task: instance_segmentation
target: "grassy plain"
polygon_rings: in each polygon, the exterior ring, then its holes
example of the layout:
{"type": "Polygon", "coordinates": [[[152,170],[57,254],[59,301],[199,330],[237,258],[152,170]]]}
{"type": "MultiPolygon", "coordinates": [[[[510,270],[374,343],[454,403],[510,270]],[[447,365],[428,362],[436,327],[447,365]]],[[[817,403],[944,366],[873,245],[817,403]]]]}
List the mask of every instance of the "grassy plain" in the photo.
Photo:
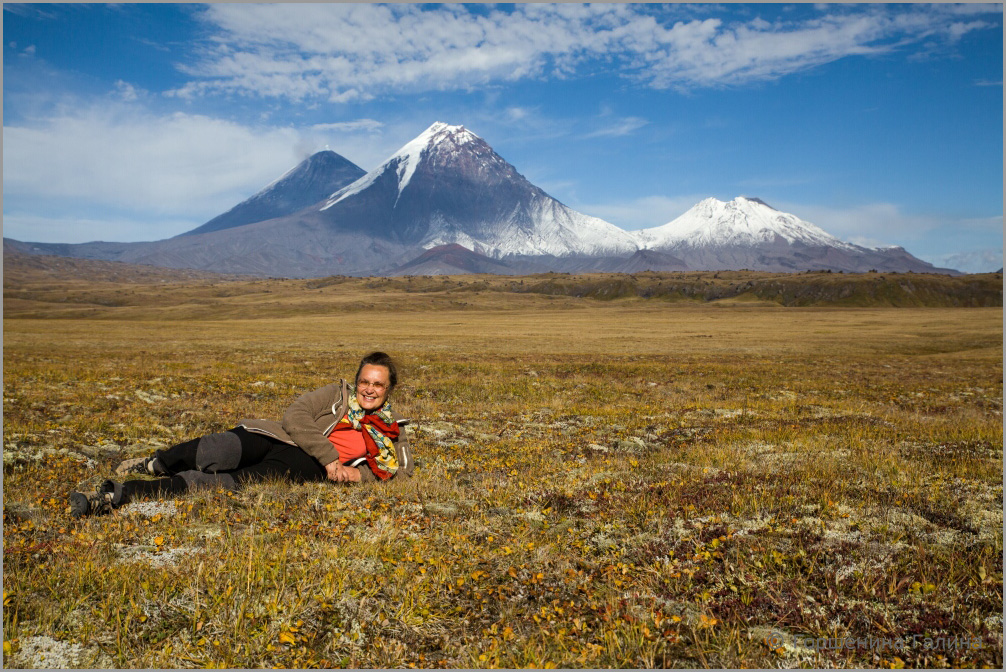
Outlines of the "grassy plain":
{"type": "Polygon", "coordinates": [[[65,663],[114,667],[655,667],[793,667],[1002,666],[1002,308],[787,308],[727,301],[704,303],[506,293],[457,284],[418,293],[391,281],[165,283],[155,280],[127,285],[56,282],[6,289],[4,330],[4,667],[65,663]],[[72,521],[65,495],[106,478],[117,461],[255,417],[278,417],[297,395],[352,372],[361,353],[383,348],[401,359],[397,407],[415,420],[410,431],[421,465],[412,479],[365,486],[255,484],[235,494],[200,492],[173,500],[130,504],[110,516],[72,521]]]}

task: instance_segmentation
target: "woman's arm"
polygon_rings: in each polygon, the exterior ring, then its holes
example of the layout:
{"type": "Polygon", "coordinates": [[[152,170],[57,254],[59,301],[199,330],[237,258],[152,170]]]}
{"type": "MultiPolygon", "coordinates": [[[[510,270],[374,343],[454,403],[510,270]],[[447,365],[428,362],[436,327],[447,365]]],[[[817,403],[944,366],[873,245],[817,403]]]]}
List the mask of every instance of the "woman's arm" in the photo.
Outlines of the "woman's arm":
{"type": "Polygon", "coordinates": [[[328,471],[328,466],[333,463],[338,464],[338,452],[319,427],[315,420],[341,400],[341,383],[333,383],[302,395],[285,411],[282,422],[282,427],[298,446],[321,463],[328,471]]]}

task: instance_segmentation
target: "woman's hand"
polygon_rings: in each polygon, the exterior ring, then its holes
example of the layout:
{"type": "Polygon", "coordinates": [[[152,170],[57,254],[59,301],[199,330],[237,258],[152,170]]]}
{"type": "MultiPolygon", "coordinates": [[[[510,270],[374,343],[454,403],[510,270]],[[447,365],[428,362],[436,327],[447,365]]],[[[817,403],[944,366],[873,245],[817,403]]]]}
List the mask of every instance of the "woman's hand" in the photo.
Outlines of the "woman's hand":
{"type": "Polygon", "coordinates": [[[335,482],[346,483],[356,483],[361,481],[361,474],[358,468],[346,466],[338,463],[338,461],[334,461],[326,465],[326,470],[328,479],[335,482]]]}

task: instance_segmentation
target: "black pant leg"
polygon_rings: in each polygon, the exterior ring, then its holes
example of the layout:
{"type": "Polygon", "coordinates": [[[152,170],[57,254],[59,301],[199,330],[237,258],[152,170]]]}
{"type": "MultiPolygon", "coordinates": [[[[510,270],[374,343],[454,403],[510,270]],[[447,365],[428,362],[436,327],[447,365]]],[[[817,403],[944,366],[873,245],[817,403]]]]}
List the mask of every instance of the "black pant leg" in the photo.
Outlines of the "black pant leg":
{"type": "Polygon", "coordinates": [[[176,473],[197,468],[196,463],[196,455],[200,437],[180,443],[163,450],[157,450],[154,454],[161,466],[172,473],[176,473]]]}
{"type": "MultiPolygon", "coordinates": [[[[301,449],[265,435],[247,431],[239,426],[228,431],[238,436],[241,446],[241,453],[238,469],[228,472],[238,484],[252,480],[260,480],[266,478],[286,478],[295,482],[322,481],[327,479],[327,473],[320,463],[301,449]]],[[[198,470],[197,455],[200,437],[176,445],[155,453],[162,466],[174,473],[198,470]]],[[[188,482],[177,476],[153,481],[131,481],[129,487],[137,495],[156,496],[186,492],[188,482]]]]}
{"type": "Polygon", "coordinates": [[[132,501],[139,497],[150,497],[155,498],[185,493],[188,488],[186,481],[181,476],[171,476],[152,480],[130,480],[122,483],[123,490],[126,496],[126,501],[132,501]]]}
{"type": "Polygon", "coordinates": [[[239,426],[228,431],[237,435],[241,443],[241,457],[237,469],[243,469],[261,463],[275,447],[287,445],[277,439],[273,439],[266,435],[250,432],[243,427],[239,426]]]}
{"type": "Polygon", "coordinates": [[[298,447],[280,442],[275,442],[269,451],[260,462],[237,470],[230,473],[238,483],[269,478],[285,478],[294,482],[321,481],[326,480],[327,476],[325,468],[316,460],[298,447]]]}
{"type": "MultiPolygon", "coordinates": [[[[155,456],[162,467],[174,474],[189,470],[200,470],[198,456],[199,445],[204,437],[198,437],[155,452],[155,456]]],[[[261,462],[275,443],[283,443],[260,434],[249,432],[243,427],[239,426],[227,431],[236,435],[240,441],[241,447],[241,454],[237,469],[250,466],[261,462]]]]}

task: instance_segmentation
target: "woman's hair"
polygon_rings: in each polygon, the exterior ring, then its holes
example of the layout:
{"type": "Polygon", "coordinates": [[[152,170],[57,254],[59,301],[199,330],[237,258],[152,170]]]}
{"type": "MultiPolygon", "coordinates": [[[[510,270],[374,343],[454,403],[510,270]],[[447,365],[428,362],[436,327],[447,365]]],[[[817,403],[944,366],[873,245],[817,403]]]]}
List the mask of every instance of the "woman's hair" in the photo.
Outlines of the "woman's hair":
{"type": "Polygon", "coordinates": [[[389,393],[397,384],[397,371],[396,366],[390,355],[379,351],[373,352],[363,357],[358,368],[354,381],[358,380],[363,367],[367,365],[374,365],[386,367],[389,372],[389,393]]]}

